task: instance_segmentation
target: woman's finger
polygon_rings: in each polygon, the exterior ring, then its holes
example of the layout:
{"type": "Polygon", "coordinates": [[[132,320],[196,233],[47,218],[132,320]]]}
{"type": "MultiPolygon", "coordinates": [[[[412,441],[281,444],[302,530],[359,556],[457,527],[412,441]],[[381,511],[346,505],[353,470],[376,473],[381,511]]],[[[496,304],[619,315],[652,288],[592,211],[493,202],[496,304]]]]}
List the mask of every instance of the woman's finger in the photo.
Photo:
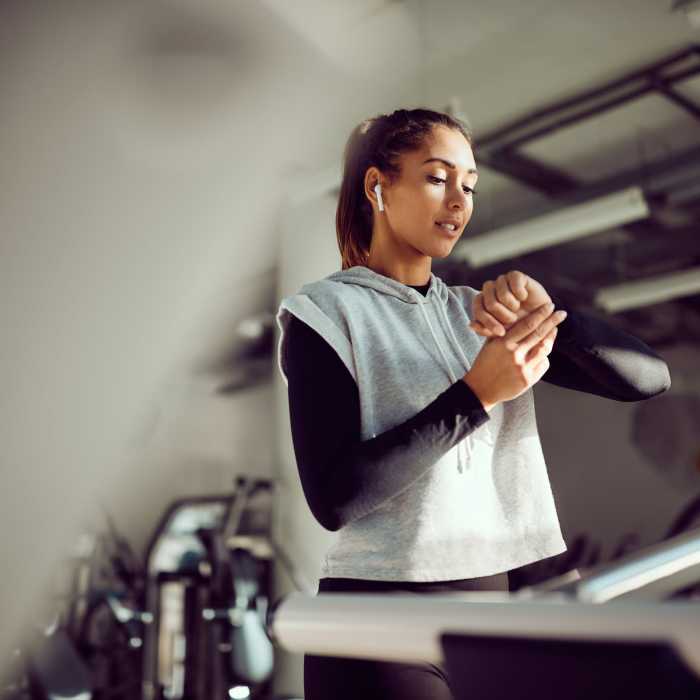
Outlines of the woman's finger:
{"type": "Polygon", "coordinates": [[[508,280],[507,275],[503,274],[498,276],[495,283],[496,289],[496,295],[499,301],[507,307],[512,312],[517,312],[521,305],[520,301],[516,297],[511,290],[508,284],[508,280]]]}
{"type": "Polygon", "coordinates": [[[540,362],[533,367],[534,380],[533,384],[539,381],[547,371],[549,369],[550,365],[548,358],[544,357],[540,362]]]}
{"type": "Polygon", "coordinates": [[[550,303],[542,305],[522,318],[509,328],[504,339],[509,350],[513,350],[517,347],[519,343],[528,337],[543,323],[552,315],[555,305],[550,303]]]}
{"type": "Polygon", "coordinates": [[[525,357],[525,362],[538,364],[543,358],[548,356],[552,352],[558,329],[556,326],[544,337],[542,341],[531,348],[525,357]]]}
{"type": "Polygon", "coordinates": [[[475,319],[480,322],[483,326],[491,331],[495,335],[501,336],[505,334],[505,330],[501,323],[488,312],[484,306],[484,293],[479,293],[474,301],[473,308],[475,319]]]}
{"type": "Polygon", "coordinates": [[[516,298],[523,302],[527,299],[528,295],[527,284],[528,276],[518,270],[508,271],[506,275],[509,287],[516,298]]]}
{"type": "Polygon", "coordinates": [[[494,334],[488,329],[484,325],[477,321],[471,321],[469,325],[477,334],[487,337],[492,337],[494,334]]]}
{"type": "Polygon", "coordinates": [[[533,347],[542,341],[550,331],[562,322],[566,317],[566,311],[559,310],[554,312],[534,328],[531,333],[519,341],[518,345],[520,350],[526,353],[533,347]]]}
{"type": "Polygon", "coordinates": [[[496,296],[496,286],[493,281],[489,280],[482,285],[483,303],[485,310],[501,324],[513,324],[517,319],[516,314],[509,310],[496,296]]]}

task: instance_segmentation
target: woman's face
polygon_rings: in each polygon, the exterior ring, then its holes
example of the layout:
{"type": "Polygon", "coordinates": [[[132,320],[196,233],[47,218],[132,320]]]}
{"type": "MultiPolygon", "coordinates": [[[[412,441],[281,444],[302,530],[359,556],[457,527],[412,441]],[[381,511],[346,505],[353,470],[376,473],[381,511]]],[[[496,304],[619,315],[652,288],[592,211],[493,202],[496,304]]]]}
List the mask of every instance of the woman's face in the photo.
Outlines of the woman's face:
{"type": "Polygon", "coordinates": [[[374,212],[380,217],[385,216],[388,226],[383,227],[400,247],[409,246],[420,254],[436,258],[444,258],[450,253],[463,232],[473,212],[472,192],[478,178],[473,152],[467,140],[459,131],[441,125],[433,128],[432,137],[426,141],[420,150],[403,154],[400,161],[401,173],[397,181],[382,185],[382,193],[385,204],[385,212],[374,212]],[[455,221],[455,231],[448,230],[436,222],[455,221]]]}

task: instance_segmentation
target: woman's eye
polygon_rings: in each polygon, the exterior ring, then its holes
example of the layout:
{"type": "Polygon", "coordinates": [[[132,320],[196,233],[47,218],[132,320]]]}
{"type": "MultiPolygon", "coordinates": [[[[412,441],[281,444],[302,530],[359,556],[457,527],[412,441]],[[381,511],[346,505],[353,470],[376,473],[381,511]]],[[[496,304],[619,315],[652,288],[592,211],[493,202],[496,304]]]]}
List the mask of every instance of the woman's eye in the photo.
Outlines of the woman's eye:
{"type": "MultiPolygon", "coordinates": [[[[438,178],[434,176],[428,176],[428,180],[435,181],[435,184],[440,183],[444,183],[447,181],[444,179],[438,178]]],[[[474,190],[471,188],[467,186],[463,188],[466,194],[476,194],[476,190],[474,190]]]]}

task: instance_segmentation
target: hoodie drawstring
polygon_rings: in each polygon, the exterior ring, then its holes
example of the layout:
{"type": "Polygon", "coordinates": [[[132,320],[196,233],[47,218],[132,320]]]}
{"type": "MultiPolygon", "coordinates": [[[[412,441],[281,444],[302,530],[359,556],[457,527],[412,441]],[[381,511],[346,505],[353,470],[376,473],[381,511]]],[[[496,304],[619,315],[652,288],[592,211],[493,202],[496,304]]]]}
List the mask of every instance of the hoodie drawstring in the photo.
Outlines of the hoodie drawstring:
{"type": "MultiPolygon", "coordinates": [[[[419,305],[453,384],[458,381],[451,369],[450,363],[428,317],[424,304],[429,303],[431,294],[436,297],[435,302],[440,308],[444,321],[438,319],[438,323],[447,325],[447,342],[454,345],[454,353],[461,358],[468,371],[470,364],[449,322],[445,308],[448,290],[442,280],[431,272],[429,287],[425,297],[414,289],[390,277],[381,274],[364,265],[356,265],[349,268],[335,272],[325,278],[322,282],[336,282],[364,286],[383,294],[387,294],[405,301],[410,301],[419,305]]],[[[475,444],[471,432],[466,438],[457,443],[458,469],[462,473],[464,465],[469,463],[475,444]]],[[[306,285],[300,290],[303,295],[306,289],[306,285]]]]}
{"type": "MultiPolygon", "coordinates": [[[[431,324],[422,299],[418,304],[440,353],[451,381],[453,383],[457,382],[457,378],[452,371],[451,367],[440,342],[431,324]]],[[[466,439],[459,442],[457,446],[458,464],[458,470],[461,474],[464,469],[469,463],[469,459],[473,452],[473,447],[471,441],[471,435],[468,435],[466,439]],[[466,453],[463,457],[462,450],[462,443],[466,453]]],[[[470,364],[459,345],[443,308],[442,310],[450,333],[457,348],[468,368],[470,364]]],[[[442,308],[442,303],[438,300],[438,306],[442,308]]]]}
{"type": "Polygon", "coordinates": [[[439,303],[438,306],[442,314],[449,332],[452,338],[454,344],[464,363],[466,367],[466,371],[470,370],[471,364],[463,351],[461,346],[457,339],[453,329],[447,317],[444,305],[445,304],[439,303]]]}
{"type": "MultiPolygon", "coordinates": [[[[453,342],[453,344],[465,365],[465,372],[471,368],[471,364],[463,350],[456,336],[447,316],[444,303],[438,302],[437,306],[441,312],[447,328],[453,342]]],[[[467,458],[471,458],[473,451],[473,437],[470,433],[465,440],[465,449],[467,458]]]]}

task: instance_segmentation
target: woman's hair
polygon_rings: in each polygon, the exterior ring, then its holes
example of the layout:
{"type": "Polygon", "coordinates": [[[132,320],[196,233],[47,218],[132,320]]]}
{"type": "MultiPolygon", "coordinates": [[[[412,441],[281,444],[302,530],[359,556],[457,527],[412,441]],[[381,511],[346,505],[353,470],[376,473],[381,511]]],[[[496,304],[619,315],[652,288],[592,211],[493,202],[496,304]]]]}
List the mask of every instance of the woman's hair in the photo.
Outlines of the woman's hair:
{"type": "Polygon", "coordinates": [[[353,129],[344,149],[343,166],[343,175],[336,214],[336,230],[343,270],[356,265],[366,265],[371,241],[373,218],[372,207],[364,192],[364,180],[367,169],[372,166],[376,167],[393,183],[400,174],[399,156],[404,153],[418,150],[432,133],[434,127],[441,125],[458,130],[472,146],[472,135],[468,126],[450,115],[426,109],[419,108],[410,110],[400,109],[388,115],[380,115],[365,120],[353,129]]]}

